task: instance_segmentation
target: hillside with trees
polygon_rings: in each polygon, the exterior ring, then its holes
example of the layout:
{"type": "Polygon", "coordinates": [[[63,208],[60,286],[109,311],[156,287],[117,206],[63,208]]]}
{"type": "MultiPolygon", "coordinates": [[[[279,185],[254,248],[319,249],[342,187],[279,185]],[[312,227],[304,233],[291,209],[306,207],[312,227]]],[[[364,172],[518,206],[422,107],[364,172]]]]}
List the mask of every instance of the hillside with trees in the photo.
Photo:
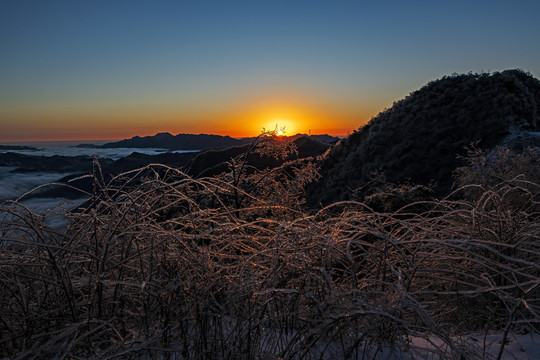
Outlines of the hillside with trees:
{"type": "Polygon", "coordinates": [[[255,169],[262,170],[266,168],[275,168],[287,161],[292,161],[305,158],[312,158],[320,155],[330,148],[330,143],[322,142],[311,136],[294,136],[282,139],[276,138],[276,141],[286,144],[290,142],[295,151],[291,153],[285,158],[276,157],[269,154],[264,155],[259,152],[255,151],[253,146],[256,142],[249,145],[216,150],[209,150],[199,153],[186,167],[186,172],[194,177],[211,176],[218,175],[229,170],[231,160],[237,158],[244,158],[248,166],[255,169]]]}
{"type": "Polygon", "coordinates": [[[503,144],[508,147],[540,145],[540,137],[527,135],[540,130],[540,81],[520,70],[508,70],[499,73],[487,74],[456,74],[433,81],[399,101],[335,146],[326,154],[320,163],[321,180],[308,188],[309,202],[315,206],[349,198],[354,194],[367,195],[371,187],[378,184],[377,177],[383,177],[385,181],[392,183],[407,183],[427,185],[433,183],[436,194],[443,195],[448,193],[453,183],[453,171],[464,163],[460,157],[467,154],[467,147],[473,145],[480,149],[492,149],[495,145],[503,144]]]}

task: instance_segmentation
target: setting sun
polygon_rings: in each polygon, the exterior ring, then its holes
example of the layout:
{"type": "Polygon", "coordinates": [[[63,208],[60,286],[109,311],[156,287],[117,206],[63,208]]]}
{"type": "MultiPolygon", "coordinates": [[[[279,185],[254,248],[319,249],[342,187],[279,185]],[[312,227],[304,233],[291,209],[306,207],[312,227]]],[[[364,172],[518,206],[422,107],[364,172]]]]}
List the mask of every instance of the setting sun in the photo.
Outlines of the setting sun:
{"type": "Polygon", "coordinates": [[[295,134],[300,131],[296,127],[294,122],[288,119],[284,118],[276,118],[266,124],[265,129],[269,131],[275,131],[276,135],[281,136],[285,135],[290,136],[295,134]]]}

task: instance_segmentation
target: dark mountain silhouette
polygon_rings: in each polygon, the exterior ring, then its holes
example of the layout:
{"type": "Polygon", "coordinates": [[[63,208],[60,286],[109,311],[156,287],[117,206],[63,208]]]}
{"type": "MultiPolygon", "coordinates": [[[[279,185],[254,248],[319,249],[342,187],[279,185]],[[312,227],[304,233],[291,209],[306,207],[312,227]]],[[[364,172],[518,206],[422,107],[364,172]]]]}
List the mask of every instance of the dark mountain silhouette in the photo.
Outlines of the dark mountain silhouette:
{"type": "Polygon", "coordinates": [[[107,143],[101,146],[84,144],[78,145],[78,147],[107,148],[161,148],[171,150],[196,150],[217,149],[243,145],[251,141],[248,139],[237,139],[227,136],[203,134],[182,134],[174,135],[167,132],[163,133],[159,133],[153,136],[149,136],[141,137],[137,136],[127,139],[115,142],[107,143]]]}
{"type": "Polygon", "coordinates": [[[32,146],[16,145],[0,145],[0,151],[7,150],[26,150],[35,151],[40,150],[37,148],[32,146]]]}
{"type": "MultiPolygon", "coordinates": [[[[155,155],[149,155],[135,152],[127,156],[112,162],[108,161],[102,162],[100,159],[100,166],[106,182],[116,175],[129,171],[141,168],[151,164],[159,164],[181,169],[198,154],[194,152],[184,153],[166,153],[155,155]]],[[[92,192],[93,183],[93,179],[89,178],[83,178],[73,181],[69,180],[77,178],[81,175],[72,175],[59,180],[65,183],[69,181],[71,186],[88,192],[92,192]]],[[[80,196],[80,191],[61,188],[53,188],[47,193],[40,193],[40,196],[46,196],[53,197],[57,196],[68,197],[76,197],[80,196]]],[[[157,168],[159,172],[161,169],[157,168]]]]}
{"type": "Polygon", "coordinates": [[[322,142],[331,144],[335,143],[340,140],[339,139],[338,137],[331,136],[326,134],[318,135],[310,135],[298,133],[289,137],[290,140],[291,139],[295,140],[302,137],[305,137],[322,142]]]}
{"type": "MultiPolygon", "coordinates": [[[[137,136],[120,141],[107,143],[103,145],[85,144],[76,145],[77,147],[88,148],[161,148],[171,150],[196,150],[221,149],[236,146],[241,146],[251,143],[255,138],[249,137],[238,139],[226,136],[203,134],[182,134],[174,135],[167,132],[149,136],[141,137],[137,136]]],[[[311,138],[330,143],[336,142],[340,138],[325,135],[311,135],[311,138]]],[[[293,139],[306,136],[305,134],[297,134],[291,137],[293,139]]]]}
{"type": "Polygon", "coordinates": [[[448,193],[453,183],[452,172],[463,163],[457,156],[466,154],[465,147],[475,142],[478,148],[488,149],[501,145],[519,148],[528,145],[538,145],[538,134],[540,123],[540,81],[521,70],[509,70],[490,74],[456,74],[433,81],[398,102],[372,119],[369,123],[338,143],[328,151],[320,162],[322,179],[308,187],[308,202],[312,205],[326,204],[335,201],[349,198],[354,190],[358,194],[367,194],[374,172],[382,170],[388,182],[399,183],[429,184],[432,180],[436,182],[435,190],[438,195],[448,193]]]}
{"type": "MultiPolygon", "coordinates": [[[[216,175],[228,170],[228,162],[233,158],[246,152],[250,145],[245,145],[217,150],[208,150],[203,152],[173,153],[169,152],[156,155],[148,155],[135,152],[128,156],[115,161],[108,159],[99,159],[100,165],[105,181],[118,174],[143,167],[149,164],[160,164],[186,171],[190,175],[197,177],[216,175]]],[[[69,183],[72,188],[67,188],[62,186],[51,186],[32,195],[36,197],[53,197],[76,198],[81,197],[81,192],[73,187],[88,192],[92,192],[93,184],[91,178],[81,176],[92,172],[92,158],[83,156],[75,157],[66,157],[56,156],[52,157],[36,156],[31,156],[12,153],[8,156],[0,153],[0,165],[19,167],[15,171],[21,172],[46,171],[74,172],[75,173],[58,180],[59,183],[69,183]],[[60,169],[59,164],[63,164],[60,169]]],[[[302,136],[293,141],[299,153],[284,160],[277,160],[267,156],[261,156],[256,153],[251,153],[248,159],[248,164],[259,169],[278,167],[286,161],[320,155],[329,148],[330,144],[317,140],[312,137],[302,136]]]]}
{"type": "MultiPolygon", "coordinates": [[[[248,151],[249,145],[244,146],[234,147],[218,150],[208,150],[200,153],[188,164],[187,169],[188,174],[195,177],[213,176],[229,170],[228,161],[248,151]]],[[[280,165],[287,161],[317,156],[325,152],[330,146],[329,144],[307,136],[302,136],[297,138],[293,142],[297,150],[296,154],[284,160],[280,160],[254,153],[249,154],[248,160],[248,164],[258,169],[272,168],[280,165]]]]}
{"type": "MultiPolygon", "coordinates": [[[[209,176],[217,174],[228,169],[226,162],[246,151],[249,145],[228,147],[220,150],[210,150],[198,156],[199,152],[176,153],[172,152],[166,152],[156,155],[148,155],[135,152],[130,155],[114,161],[106,158],[100,158],[99,162],[106,181],[112,177],[121,173],[143,167],[149,164],[161,164],[183,170],[189,169],[189,173],[198,176],[209,176]],[[192,161],[190,167],[185,166],[192,161]]],[[[89,192],[92,190],[92,179],[80,176],[92,173],[93,162],[91,156],[49,156],[27,155],[11,152],[0,153],[0,166],[15,167],[11,172],[22,173],[43,172],[66,173],[74,174],[57,180],[60,184],[69,182],[70,186],[89,192]]],[[[319,138],[332,141],[336,139],[327,135],[320,135],[308,137],[298,134],[293,137],[289,137],[288,140],[294,139],[298,149],[298,155],[294,158],[303,158],[319,155],[328,149],[330,144],[317,140],[319,138]]],[[[71,188],[51,186],[31,195],[37,197],[57,197],[76,198],[80,196],[81,192],[71,188]]],[[[260,168],[279,166],[284,162],[252,154],[249,159],[250,165],[260,168]]],[[[164,147],[151,142],[179,137],[168,134],[159,134],[144,141],[144,144],[154,144],[149,146],[164,147]]],[[[244,138],[239,143],[253,142],[255,138],[244,138]]],[[[225,138],[236,140],[232,138],[208,135],[209,138],[225,138]]],[[[125,144],[120,146],[136,146],[125,144]]],[[[95,145],[88,145],[92,147],[100,147],[95,145]]]]}
{"type": "MultiPolygon", "coordinates": [[[[13,172],[23,173],[42,172],[73,173],[58,180],[56,182],[65,184],[69,182],[70,187],[60,186],[51,186],[33,194],[34,197],[52,197],[77,198],[81,196],[81,191],[74,189],[76,188],[86,192],[91,192],[93,187],[93,179],[82,176],[93,173],[93,158],[86,156],[38,156],[13,153],[0,154],[0,166],[16,167],[13,172]]],[[[135,152],[130,155],[114,161],[106,158],[100,158],[99,163],[106,182],[114,176],[131,170],[138,169],[150,164],[160,164],[181,169],[198,154],[197,152],[179,153],[166,153],[155,155],[149,155],[135,152]]]]}
{"type": "Polygon", "coordinates": [[[150,164],[160,164],[175,168],[181,169],[198,154],[198,152],[180,153],[166,153],[154,155],[149,155],[135,152],[127,156],[119,159],[109,164],[102,165],[103,172],[108,175],[115,175],[124,172],[140,168],[150,164]]]}
{"type": "MultiPolygon", "coordinates": [[[[58,155],[50,156],[28,155],[10,152],[6,153],[0,153],[0,166],[4,166],[15,167],[14,172],[24,173],[35,172],[55,172],[59,173],[80,172],[88,171],[92,165],[92,158],[88,156],[62,156],[58,155]]],[[[103,159],[104,163],[108,163],[113,160],[103,159]]]]}

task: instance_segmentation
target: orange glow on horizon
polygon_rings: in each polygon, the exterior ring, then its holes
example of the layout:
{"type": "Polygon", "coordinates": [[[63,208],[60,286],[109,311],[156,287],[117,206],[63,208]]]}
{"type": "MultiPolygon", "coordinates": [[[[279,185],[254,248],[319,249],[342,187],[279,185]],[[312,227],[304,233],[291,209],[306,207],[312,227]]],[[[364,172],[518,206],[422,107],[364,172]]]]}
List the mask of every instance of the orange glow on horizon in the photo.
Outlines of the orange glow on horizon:
{"type": "Polygon", "coordinates": [[[313,106],[304,102],[292,102],[253,101],[251,106],[243,107],[214,108],[189,111],[171,108],[166,108],[153,112],[149,109],[124,112],[101,111],[91,112],[43,112],[39,117],[37,112],[25,114],[0,113],[0,142],[61,141],[121,140],[137,136],[152,136],[161,132],[168,132],[174,135],[182,133],[201,134],[212,134],[239,138],[257,136],[264,130],[284,129],[284,135],[291,136],[298,133],[307,134],[326,134],[334,136],[345,136],[367,123],[375,114],[369,109],[344,109],[326,108],[322,106],[313,106]]]}
{"type": "Polygon", "coordinates": [[[211,126],[204,128],[197,128],[190,126],[183,127],[178,125],[167,127],[160,126],[159,128],[151,126],[145,127],[138,127],[135,129],[117,129],[94,131],[85,128],[75,129],[53,129],[59,131],[44,131],[37,134],[15,134],[15,136],[4,137],[0,137],[0,143],[30,142],[49,141],[82,141],[86,142],[97,141],[115,141],[131,138],[135,136],[145,137],[146,136],[152,136],[162,132],[170,132],[173,136],[181,133],[192,134],[211,134],[225,136],[229,136],[234,138],[253,137],[257,136],[264,131],[278,130],[278,135],[292,136],[298,133],[315,135],[320,134],[327,134],[333,136],[346,136],[364,124],[361,124],[355,128],[335,129],[324,127],[306,126],[302,126],[290,120],[270,120],[265,123],[259,122],[254,122],[248,126],[236,125],[229,128],[211,126]]]}
{"type": "MultiPolygon", "coordinates": [[[[21,143],[32,142],[55,141],[67,141],[74,142],[79,141],[83,142],[102,141],[108,141],[112,142],[131,138],[137,136],[143,137],[156,135],[157,133],[168,132],[174,135],[183,133],[190,134],[209,134],[225,136],[229,136],[235,138],[254,137],[260,135],[263,130],[275,130],[275,123],[274,126],[260,126],[258,131],[247,132],[239,131],[212,131],[211,129],[199,131],[173,130],[162,130],[150,129],[146,131],[136,132],[119,132],[100,134],[85,135],[78,132],[66,133],[59,136],[59,134],[55,135],[45,134],[30,136],[15,136],[7,138],[1,136],[0,143],[21,143]]],[[[278,129],[278,136],[292,136],[298,133],[316,135],[328,134],[328,135],[340,137],[346,136],[356,129],[323,129],[315,131],[312,129],[307,129],[307,131],[291,131],[295,128],[286,125],[283,131],[278,129]]]]}

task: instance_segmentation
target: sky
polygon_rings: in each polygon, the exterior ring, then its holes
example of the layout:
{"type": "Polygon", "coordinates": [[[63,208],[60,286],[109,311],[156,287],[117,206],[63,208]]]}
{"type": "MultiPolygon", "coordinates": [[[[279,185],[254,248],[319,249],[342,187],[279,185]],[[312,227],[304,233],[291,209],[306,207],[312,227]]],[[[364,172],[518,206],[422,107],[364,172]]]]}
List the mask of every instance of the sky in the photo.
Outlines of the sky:
{"type": "Polygon", "coordinates": [[[492,72],[518,67],[540,78],[540,0],[369,1],[269,0],[234,1],[66,0],[0,0],[0,141],[119,139],[158,133],[210,133],[237,137],[257,135],[264,129],[284,126],[288,135],[299,133],[346,135],[362,126],[378,113],[428,82],[453,73],[492,72]]]}

